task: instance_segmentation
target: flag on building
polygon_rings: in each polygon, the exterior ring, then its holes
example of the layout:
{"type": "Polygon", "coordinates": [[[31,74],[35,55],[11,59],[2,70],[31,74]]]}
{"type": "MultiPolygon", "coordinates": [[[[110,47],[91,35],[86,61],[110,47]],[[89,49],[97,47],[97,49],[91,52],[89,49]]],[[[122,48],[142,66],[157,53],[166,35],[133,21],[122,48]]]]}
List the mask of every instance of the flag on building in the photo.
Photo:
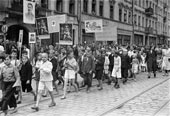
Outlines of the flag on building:
{"type": "Polygon", "coordinates": [[[54,16],[48,16],[47,19],[48,25],[49,33],[53,33],[58,32],[61,30],[59,29],[60,23],[65,23],[66,19],[66,15],[58,15],[54,16]]]}

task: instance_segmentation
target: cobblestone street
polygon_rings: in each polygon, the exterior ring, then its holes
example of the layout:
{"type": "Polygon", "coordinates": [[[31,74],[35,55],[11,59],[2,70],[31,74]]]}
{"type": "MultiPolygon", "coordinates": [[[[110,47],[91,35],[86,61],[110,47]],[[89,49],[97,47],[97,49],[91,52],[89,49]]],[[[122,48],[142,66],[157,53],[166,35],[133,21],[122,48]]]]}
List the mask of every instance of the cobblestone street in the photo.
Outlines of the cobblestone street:
{"type": "Polygon", "coordinates": [[[169,106],[168,108],[170,98],[169,93],[170,88],[169,83],[170,85],[170,80],[158,86],[139,96],[125,104],[124,105],[124,106],[119,109],[114,110],[113,112],[109,113],[106,115],[104,116],[114,116],[118,115],[123,116],[150,116],[154,115],[161,116],[169,116],[168,110],[169,112],[170,110],[169,106]],[[164,107],[162,107],[166,104],[168,104],[164,107]],[[162,108],[163,108],[163,110],[159,112],[162,108]]]}
{"type": "MultiPolygon", "coordinates": [[[[168,101],[169,87],[168,82],[169,84],[169,78],[165,77],[162,77],[162,74],[158,74],[157,78],[154,78],[148,79],[146,74],[144,73],[143,73],[139,75],[138,76],[136,81],[131,80],[125,85],[121,85],[121,89],[115,89],[113,88],[113,84],[109,86],[105,84],[103,89],[102,91],[98,91],[96,86],[92,88],[92,92],[88,94],[84,91],[86,90],[81,90],[78,94],[74,93],[72,93],[68,94],[67,99],[63,100],[60,100],[60,95],[56,96],[55,100],[57,104],[56,107],[50,108],[47,107],[50,102],[51,101],[47,99],[40,103],[40,111],[35,113],[32,109],[31,111],[31,106],[33,106],[33,104],[29,102],[20,105],[18,111],[14,116],[69,116],[103,116],[109,116],[126,115],[130,116],[135,115],[133,116],[151,115],[159,109],[164,103],[168,101]],[[122,103],[125,103],[122,108],[122,103]],[[145,91],[149,89],[152,89],[148,91],[145,91]],[[139,96],[137,95],[142,94],[139,96]],[[145,93],[143,94],[140,93],[145,93]]],[[[25,96],[24,99],[27,99],[32,97],[25,96]]]]}

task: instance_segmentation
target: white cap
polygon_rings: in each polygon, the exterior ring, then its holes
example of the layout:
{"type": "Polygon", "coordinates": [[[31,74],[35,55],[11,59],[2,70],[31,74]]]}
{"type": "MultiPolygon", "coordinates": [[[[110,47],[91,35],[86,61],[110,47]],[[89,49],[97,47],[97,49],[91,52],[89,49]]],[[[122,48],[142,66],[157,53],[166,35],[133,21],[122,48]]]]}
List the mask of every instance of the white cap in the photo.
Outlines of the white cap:
{"type": "Polygon", "coordinates": [[[0,45],[0,51],[4,52],[4,47],[0,45]]]}

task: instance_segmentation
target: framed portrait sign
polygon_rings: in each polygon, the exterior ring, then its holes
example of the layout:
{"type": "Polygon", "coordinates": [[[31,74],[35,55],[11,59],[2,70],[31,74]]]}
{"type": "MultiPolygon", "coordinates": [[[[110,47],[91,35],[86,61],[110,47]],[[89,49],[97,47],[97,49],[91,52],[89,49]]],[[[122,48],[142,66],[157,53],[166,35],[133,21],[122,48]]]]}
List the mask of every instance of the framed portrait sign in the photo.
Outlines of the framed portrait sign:
{"type": "Polygon", "coordinates": [[[36,33],[34,32],[29,32],[29,43],[32,44],[36,43],[36,33]]]}
{"type": "Polygon", "coordinates": [[[60,24],[60,38],[59,43],[62,45],[73,45],[73,35],[72,24],[64,23],[62,24],[60,24]]]}
{"type": "Polygon", "coordinates": [[[27,24],[35,24],[35,2],[28,0],[23,0],[23,22],[27,24]]]}

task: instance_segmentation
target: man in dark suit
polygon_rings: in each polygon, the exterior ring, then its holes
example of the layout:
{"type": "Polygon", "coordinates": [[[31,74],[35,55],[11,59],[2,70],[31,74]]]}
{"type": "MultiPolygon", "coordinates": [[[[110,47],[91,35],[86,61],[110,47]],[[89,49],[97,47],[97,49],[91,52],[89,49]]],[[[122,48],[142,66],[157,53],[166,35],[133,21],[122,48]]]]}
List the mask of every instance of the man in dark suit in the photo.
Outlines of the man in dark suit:
{"type": "Polygon", "coordinates": [[[155,49],[154,45],[153,47],[151,47],[147,53],[146,60],[148,71],[148,78],[152,77],[151,76],[151,72],[153,72],[154,76],[155,77],[156,77],[157,63],[157,54],[155,50],[155,49]]]}
{"type": "Polygon", "coordinates": [[[131,60],[129,56],[128,57],[128,53],[126,49],[124,49],[123,52],[123,54],[119,56],[121,56],[121,65],[122,63],[121,68],[121,72],[123,80],[123,84],[125,84],[127,81],[128,75],[128,71],[130,67],[130,62],[131,60]]]}
{"type": "MultiPolygon", "coordinates": [[[[112,50],[110,55],[109,56],[109,63],[110,61],[109,68],[109,72],[110,74],[109,73],[110,77],[109,78],[111,79],[111,74],[113,69],[114,63],[114,50],[112,50]]],[[[111,82],[110,80],[109,84],[110,86],[111,82]]]]}
{"type": "Polygon", "coordinates": [[[92,82],[92,73],[94,70],[94,60],[91,56],[92,52],[91,54],[91,50],[88,50],[86,54],[87,55],[84,55],[81,66],[81,71],[83,75],[84,79],[85,85],[87,85],[87,89],[86,89],[88,93],[90,90],[90,89],[92,82]]]}

